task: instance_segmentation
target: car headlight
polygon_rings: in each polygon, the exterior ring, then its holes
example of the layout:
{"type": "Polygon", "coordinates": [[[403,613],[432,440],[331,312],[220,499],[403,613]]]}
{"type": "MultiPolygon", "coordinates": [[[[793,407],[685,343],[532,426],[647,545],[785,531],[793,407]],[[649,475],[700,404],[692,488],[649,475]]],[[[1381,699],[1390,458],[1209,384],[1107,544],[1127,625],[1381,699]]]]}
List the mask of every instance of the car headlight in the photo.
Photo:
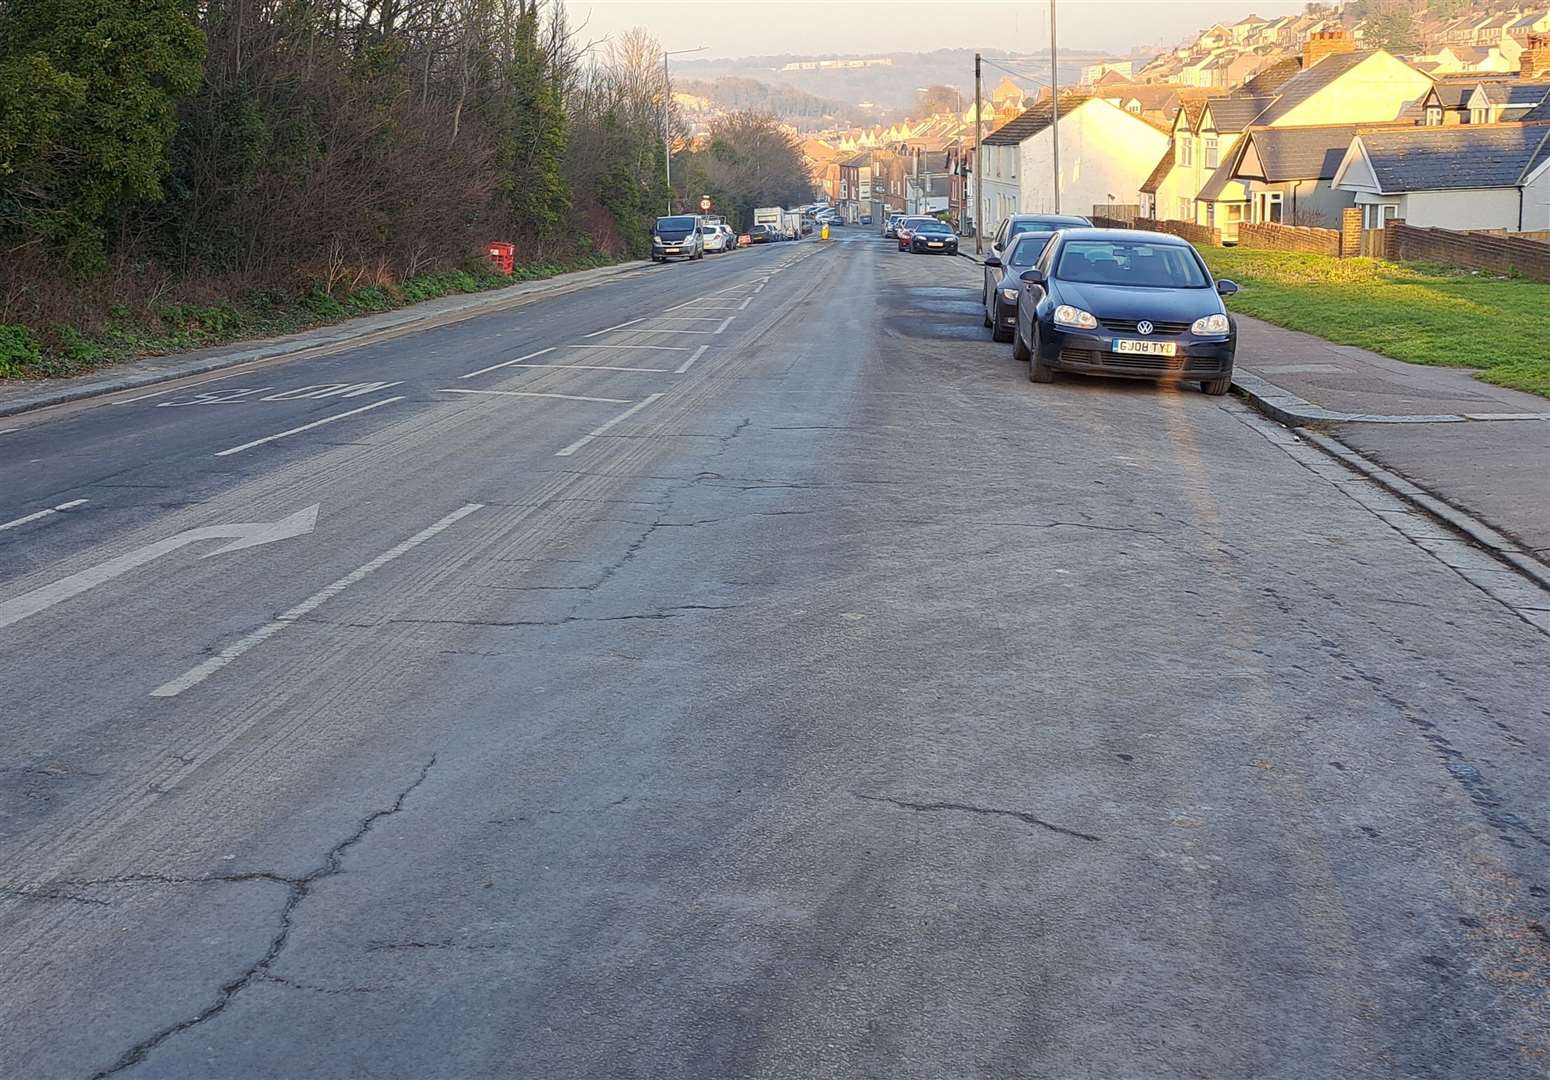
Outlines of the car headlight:
{"type": "Polygon", "coordinates": [[[1192,325],[1191,332],[1196,335],[1224,335],[1230,332],[1230,325],[1227,316],[1223,314],[1213,314],[1196,320],[1192,325]]]}
{"type": "Polygon", "coordinates": [[[1089,312],[1067,305],[1060,305],[1055,309],[1053,318],[1056,324],[1082,329],[1095,329],[1098,325],[1095,317],[1089,312]]]}
{"type": "Polygon", "coordinates": [[[1018,299],[1019,293],[1017,289],[1010,288],[1006,288],[1001,290],[1002,297],[1009,302],[1014,302],[1018,299]]]}

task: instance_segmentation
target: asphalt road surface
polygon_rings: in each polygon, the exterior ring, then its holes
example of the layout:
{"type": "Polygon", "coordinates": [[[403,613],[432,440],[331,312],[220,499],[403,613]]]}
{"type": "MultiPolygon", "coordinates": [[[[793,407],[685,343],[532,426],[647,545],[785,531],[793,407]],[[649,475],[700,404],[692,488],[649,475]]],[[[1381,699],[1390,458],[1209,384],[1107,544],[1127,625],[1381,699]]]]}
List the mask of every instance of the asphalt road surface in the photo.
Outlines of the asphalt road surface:
{"type": "Polygon", "coordinates": [[[317,359],[272,363],[11,420],[0,435],[0,1077],[917,1079],[1518,1078],[1550,1075],[1550,638],[1355,499],[1350,475],[1295,457],[1289,436],[1237,402],[1181,388],[1066,379],[1041,387],[980,326],[976,268],[966,260],[906,256],[858,229],[836,242],[785,245],[640,272],[566,296],[317,359]]]}

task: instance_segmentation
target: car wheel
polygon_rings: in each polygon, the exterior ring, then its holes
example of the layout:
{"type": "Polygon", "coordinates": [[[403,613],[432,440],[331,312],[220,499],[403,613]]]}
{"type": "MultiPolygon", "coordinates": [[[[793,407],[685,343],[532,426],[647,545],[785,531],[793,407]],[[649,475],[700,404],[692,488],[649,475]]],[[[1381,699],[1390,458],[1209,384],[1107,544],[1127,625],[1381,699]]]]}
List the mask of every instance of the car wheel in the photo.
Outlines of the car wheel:
{"type": "Polygon", "coordinates": [[[1002,317],[999,303],[995,309],[996,316],[992,323],[992,340],[998,342],[1004,343],[1010,340],[1009,334],[1002,324],[1002,317]]]}
{"type": "Polygon", "coordinates": [[[1201,387],[1204,393],[1211,396],[1225,396],[1231,388],[1231,375],[1218,379],[1202,381],[1201,387]]]}
{"type": "Polygon", "coordinates": [[[1022,336],[1020,323],[1014,327],[1012,341],[1012,353],[1015,360],[1022,361],[1029,361],[1031,354],[1030,350],[1022,336]]]}
{"type": "Polygon", "coordinates": [[[982,298],[982,311],[983,325],[994,330],[995,326],[994,321],[989,313],[990,310],[988,302],[982,298]]]}
{"type": "MultiPolygon", "coordinates": [[[[1030,356],[1029,377],[1030,381],[1036,383],[1049,383],[1053,381],[1054,370],[1042,360],[1039,344],[1036,336],[1034,343],[1029,348],[1030,356]]],[[[1034,332],[1037,335],[1037,327],[1034,332]]]]}

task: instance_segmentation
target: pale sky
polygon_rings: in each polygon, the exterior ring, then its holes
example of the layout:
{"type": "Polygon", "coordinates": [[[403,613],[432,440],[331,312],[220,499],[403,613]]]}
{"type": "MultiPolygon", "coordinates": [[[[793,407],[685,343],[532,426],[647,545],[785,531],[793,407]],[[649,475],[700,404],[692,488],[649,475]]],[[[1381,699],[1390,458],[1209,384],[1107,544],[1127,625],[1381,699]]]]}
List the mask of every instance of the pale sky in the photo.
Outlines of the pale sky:
{"type": "MultiPolygon", "coordinates": [[[[596,38],[638,26],[648,28],[668,50],[709,46],[697,59],[790,53],[848,55],[895,51],[928,51],[939,48],[994,48],[1020,52],[1048,45],[1048,0],[841,0],[779,3],[768,0],[564,0],[574,23],[587,22],[588,37],[596,38]]],[[[1058,0],[1057,19],[1062,47],[1111,50],[1121,55],[1137,44],[1173,44],[1216,21],[1231,23],[1251,13],[1267,18],[1302,10],[1304,4],[1297,0],[1058,0]]]]}

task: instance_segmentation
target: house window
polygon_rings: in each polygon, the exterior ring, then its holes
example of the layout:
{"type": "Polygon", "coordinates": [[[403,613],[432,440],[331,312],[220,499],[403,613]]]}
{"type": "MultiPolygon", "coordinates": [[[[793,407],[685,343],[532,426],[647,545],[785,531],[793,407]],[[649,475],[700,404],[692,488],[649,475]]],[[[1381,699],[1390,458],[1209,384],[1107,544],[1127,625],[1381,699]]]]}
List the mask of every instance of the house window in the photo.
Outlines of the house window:
{"type": "Polygon", "coordinates": [[[1469,115],[1469,123],[1474,124],[1483,124],[1488,123],[1488,108],[1471,108],[1469,115]]]}
{"type": "Polygon", "coordinates": [[[1178,164],[1184,166],[1190,166],[1193,162],[1193,144],[1192,139],[1188,136],[1184,136],[1180,141],[1178,151],[1178,164]]]}
{"type": "Polygon", "coordinates": [[[1194,220],[1194,214],[1192,208],[1192,200],[1184,197],[1179,197],[1179,219],[1190,221],[1194,220]]]}
{"type": "Polygon", "coordinates": [[[1384,225],[1389,222],[1397,218],[1398,210],[1397,205],[1389,204],[1385,204],[1381,206],[1381,220],[1384,225]]]}
{"type": "Polygon", "coordinates": [[[1281,223],[1283,219],[1283,197],[1281,192],[1269,192],[1261,194],[1261,222],[1281,223]]]}
{"type": "Polygon", "coordinates": [[[1219,164],[1219,143],[1217,138],[1209,137],[1204,140],[1204,164],[1206,168],[1215,169],[1219,164]]]}
{"type": "Polygon", "coordinates": [[[1426,109],[1426,126],[1441,126],[1443,122],[1442,111],[1441,106],[1431,106],[1426,109]]]}

